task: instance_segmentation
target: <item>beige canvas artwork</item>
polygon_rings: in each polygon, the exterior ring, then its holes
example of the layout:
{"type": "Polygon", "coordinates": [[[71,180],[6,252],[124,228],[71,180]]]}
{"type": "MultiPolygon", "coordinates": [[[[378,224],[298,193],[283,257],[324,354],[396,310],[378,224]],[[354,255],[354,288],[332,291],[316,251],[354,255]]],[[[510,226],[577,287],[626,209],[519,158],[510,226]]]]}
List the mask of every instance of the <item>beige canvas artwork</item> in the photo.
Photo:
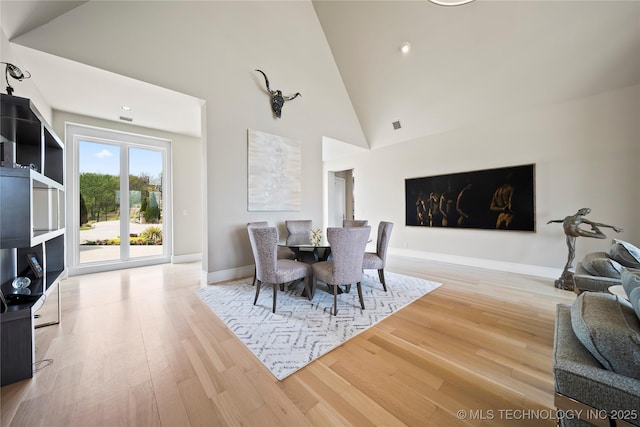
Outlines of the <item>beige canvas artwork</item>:
{"type": "Polygon", "coordinates": [[[248,211],[299,211],[301,204],[301,141],[270,134],[249,128],[248,133],[248,211]]]}

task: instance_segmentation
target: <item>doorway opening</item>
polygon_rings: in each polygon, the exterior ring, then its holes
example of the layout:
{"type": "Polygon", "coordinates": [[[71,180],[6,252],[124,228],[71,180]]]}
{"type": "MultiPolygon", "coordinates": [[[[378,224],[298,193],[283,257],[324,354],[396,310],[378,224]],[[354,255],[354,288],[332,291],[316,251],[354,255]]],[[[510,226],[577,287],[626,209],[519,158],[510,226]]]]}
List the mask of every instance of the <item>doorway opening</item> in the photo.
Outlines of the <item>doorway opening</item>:
{"type": "Polygon", "coordinates": [[[353,169],[337,171],[328,172],[328,227],[341,227],[343,219],[354,219],[355,208],[354,185],[354,180],[353,169]]]}

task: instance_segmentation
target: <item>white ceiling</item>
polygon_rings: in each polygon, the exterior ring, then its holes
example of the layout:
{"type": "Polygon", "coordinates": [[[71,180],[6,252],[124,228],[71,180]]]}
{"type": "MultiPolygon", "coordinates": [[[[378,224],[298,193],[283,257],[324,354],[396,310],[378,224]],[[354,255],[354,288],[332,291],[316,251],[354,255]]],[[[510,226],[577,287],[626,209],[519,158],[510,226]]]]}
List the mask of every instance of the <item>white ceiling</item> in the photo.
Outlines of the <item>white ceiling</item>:
{"type": "MultiPolygon", "coordinates": [[[[117,74],[22,46],[16,45],[15,48],[31,73],[38,78],[38,89],[54,109],[67,112],[119,122],[123,116],[133,121],[122,121],[138,126],[197,137],[201,137],[201,107],[205,101],[191,96],[117,74]],[[131,111],[122,110],[123,106],[132,107],[131,111]]],[[[18,95],[18,84],[13,85],[18,95]]]]}
{"type": "MultiPolygon", "coordinates": [[[[154,129],[197,137],[201,136],[201,107],[204,101],[195,97],[46,53],[19,45],[13,45],[23,63],[18,66],[29,71],[38,81],[37,88],[54,109],[112,121],[121,121],[121,116],[133,119],[131,124],[154,129]],[[122,110],[123,106],[132,107],[131,111],[122,110]]],[[[87,1],[57,1],[45,0],[11,1],[2,0],[0,4],[2,29],[10,40],[48,22],[72,9],[81,5],[87,1]]],[[[19,96],[19,83],[14,83],[14,88],[19,96]]]]}
{"type": "MultiPolygon", "coordinates": [[[[500,119],[506,115],[640,83],[640,1],[478,1],[459,7],[441,7],[425,1],[321,1],[313,3],[345,85],[370,147],[375,148],[445,131],[482,120],[500,119]],[[408,40],[412,48],[409,55],[401,55],[399,45],[408,40]],[[401,121],[402,128],[394,131],[392,121],[401,121]]],[[[200,135],[199,110],[202,100],[27,48],[16,46],[24,67],[38,77],[38,88],[53,108],[113,120],[129,114],[137,125],[191,135],[200,135]],[[119,109],[125,102],[135,109],[130,114],[119,109]],[[157,105],[174,105],[170,111],[157,105]]],[[[2,29],[10,40],[84,3],[75,1],[1,1],[2,29]]]]}
{"type": "Polygon", "coordinates": [[[22,1],[16,1],[2,0],[0,10],[0,22],[3,31],[8,38],[11,39],[47,23],[53,19],[86,2],[87,1],[48,1],[44,0],[22,1]]]}
{"type": "Polygon", "coordinates": [[[479,1],[457,7],[441,7],[425,1],[315,1],[314,5],[342,77],[370,147],[374,148],[446,131],[482,120],[501,119],[510,114],[640,83],[640,2],[584,1],[479,1]],[[412,49],[408,55],[400,53],[400,44],[409,41],[412,49]],[[401,121],[402,129],[394,131],[392,122],[401,121]]]}

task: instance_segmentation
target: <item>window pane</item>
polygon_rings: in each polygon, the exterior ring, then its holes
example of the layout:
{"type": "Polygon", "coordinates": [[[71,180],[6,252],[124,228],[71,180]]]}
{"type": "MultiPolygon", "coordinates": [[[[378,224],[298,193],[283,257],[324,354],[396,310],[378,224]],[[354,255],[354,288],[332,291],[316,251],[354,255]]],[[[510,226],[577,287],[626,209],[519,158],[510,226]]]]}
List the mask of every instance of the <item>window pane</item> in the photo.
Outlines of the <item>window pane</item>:
{"type": "Polygon", "coordinates": [[[162,201],[163,165],[163,157],[161,151],[137,148],[130,148],[129,153],[129,190],[130,210],[129,214],[130,228],[130,258],[162,255],[164,251],[163,240],[163,205],[162,201]]]}
{"type": "Polygon", "coordinates": [[[120,148],[114,145],[84,141],[79,142],[80,232],[80,263],[94,262],[120,259],[120,148]]]}

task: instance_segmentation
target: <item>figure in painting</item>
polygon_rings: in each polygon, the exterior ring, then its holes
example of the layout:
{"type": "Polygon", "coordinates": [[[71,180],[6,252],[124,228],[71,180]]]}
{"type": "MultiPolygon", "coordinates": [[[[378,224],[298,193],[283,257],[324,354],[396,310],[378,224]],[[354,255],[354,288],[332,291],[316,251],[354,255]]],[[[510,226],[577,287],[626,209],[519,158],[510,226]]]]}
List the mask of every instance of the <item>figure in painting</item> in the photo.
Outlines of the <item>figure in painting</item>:
{"type": "Polygon", "coordinates": [[[575,243],[577,237],[587,237],[603,239],[607,236],[601,231],[599,227],[605,227],[610,228],[619,233],[624,230],[618,227],[596,222],[593,222],[583,217],[591,212],[591,208],[581,208],[573,215],[568,216],[563,219],[553,220],[548,221],[547,224],[554,223],[562,223],[568,249],[568,258],[561,277],[556,282],[556,287],[569,290],[573,290],[573,275],[570,271],[575,257],[575,243]],[[580,228],[581,223],[590,226],[590,231],[580,228]]]}
{"type": "Polygon", "coordinates": [[[490,210],[494,212],[499,212],[496,222],[495,228],[498,229],[503,228],[507,229],[511,227],[514,217],[514,212],[512,208],[512,202],[515,188],[511,182],[512,180],[512,174],[510,173],[506,176],[505,183],[496,189],[492,198],[490,205],[490,210]]]}
{"type": "Polygon", "coordinates": [[[473,186],[469,181],[467,184],[459,193],[456,200],[456,210],[459,216],[458,217],[457,225],[461,227],[469,225],[472,203],[469,199],[470,199],[469,194],[473,186]]]}
{"type": "Polygon", "coordinates": [[[416,217],[419,225],[426,225],[427,208],[426,204],[427,204],[424,193],[421,191],[418,196],[416,203],[416,217]]]}
{"type": "Polygon", "coordinates": [[[442,227],[451,226],[455,226],[456,220],[455,216],[456,212],[455,206],[456,200],[456,195],[451,186],[451,182],[448,182],[448,187],[441,195],[439,203],[439,210],[442,216],[442,227]]]}
{"type": "Polygon", "coordinates": [[[434,224],[437,224],[437,220],[440,215],[439,208],[440,198],[440,194],[435,188],[429,195],[427,203],[428,209],[429,226],[434,226],[434,224]]]}

